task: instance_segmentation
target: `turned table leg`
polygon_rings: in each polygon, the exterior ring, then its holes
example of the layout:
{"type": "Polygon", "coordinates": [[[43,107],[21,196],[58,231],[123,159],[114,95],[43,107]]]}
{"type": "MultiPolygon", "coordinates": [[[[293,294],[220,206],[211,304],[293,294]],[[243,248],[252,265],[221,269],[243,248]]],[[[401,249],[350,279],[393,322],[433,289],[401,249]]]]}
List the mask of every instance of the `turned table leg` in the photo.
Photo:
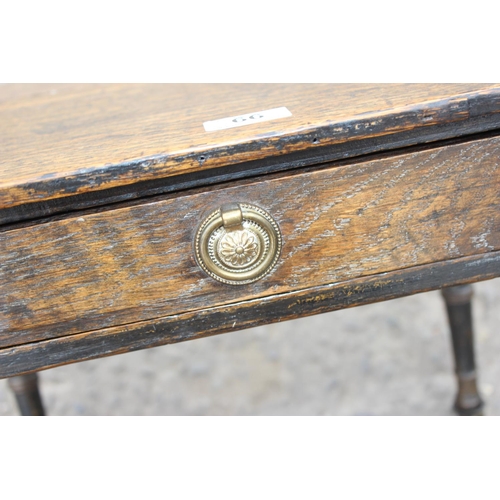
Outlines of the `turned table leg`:
{"type": "Polygon", "coordinates": [[[462,285],[442,289],[442,294],[446,303],[452,341],[458,387],[458,392],[455,402],[454,409],[460,415],[482,415],[483,403],[477,389],[477,379],[474,356],[471,304],[472,290],[472,285],[462,285]]]}
{"type": "Polygon", "coordinates": [[[37,373],[31,373],[33,374],[22,375],[9,378],[8,383],[16,398],[21,415],[26,416],[44,416],[45,414],[38,386],[38,377],[37,373]]]}

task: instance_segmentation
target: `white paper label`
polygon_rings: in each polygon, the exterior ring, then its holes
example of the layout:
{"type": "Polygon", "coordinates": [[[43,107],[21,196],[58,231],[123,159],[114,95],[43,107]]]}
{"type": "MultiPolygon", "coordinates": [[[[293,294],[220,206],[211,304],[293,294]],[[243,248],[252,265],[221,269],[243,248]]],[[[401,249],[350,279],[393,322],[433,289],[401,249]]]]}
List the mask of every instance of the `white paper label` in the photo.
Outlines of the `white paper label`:
{"type": "Polygon", "coordinates": [[[279,107],[281,108],[276,108],[237,116],[229,117],[211,121],[204,122],[203,125],[207,132],[227,129],[270,120],[292,116],[291,112],[285,107],[279,107]]]}

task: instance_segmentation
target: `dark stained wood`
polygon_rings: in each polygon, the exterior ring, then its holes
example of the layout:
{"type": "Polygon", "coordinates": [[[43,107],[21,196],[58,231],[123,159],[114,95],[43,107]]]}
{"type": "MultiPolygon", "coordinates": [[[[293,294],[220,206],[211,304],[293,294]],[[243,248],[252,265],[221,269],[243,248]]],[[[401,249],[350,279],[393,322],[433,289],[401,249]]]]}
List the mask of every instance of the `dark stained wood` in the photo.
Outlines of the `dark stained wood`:
{"type": "Polygon", "coordinates": [[[500,276],[500,84],[272,85],[0,85],[0,377],[8,377],[20,404],[29,404],[23,412],[43,411],[33,371],[70,363],[222,333],[447,287],[445,294],[452,330],[460,390],[455,407],[468,414],[480,411],[473,360],[470,302],[460,285],[500,276]],[[236,201],[257,204],[273,214],[285,239],[281,257],[273,273],[252,285],[228,286],[210,279],[197,267],[193,253],[194,233],[204,216],[223,204],[236,201]],[[204,121],[283,106],[293,112],[291,117],[215,132],[205,132],[204,121]]]}
{"type": "Polygon", "coordinates": [[[214,335],[296,318],[400,297],[416,293],[498,277],[500,273],[500,251],[475,256],[466,257],[399,270],[374,276],[370,276],[276,295],[261,300],[249,300],[228,305],[210,308],[99,330],[8,348],[0,349],[0,378],[81,361],[214,335]]]}
{"type": "Polygon", "coordinates": [[[456,376],[458,385],[457,395],[454,406],[455,411],[460,415],[468,416],[475,415],[482,415],[483,402],[478,391],[474,351],[474,347],[471,298],[473,293],[471,284],[443,288],[442,293],[446,306],[451,334],[453,349],[456,376]]]}
{"type": "Polygon", "coordinates": [[[167,197],[162,200],[5,232],[0,235],[0,261],[2,265],[2,289],[0,346],[10,346],[233,303],[261,299],[380,273],[500,250],[500,167],[500,137],[485,139],[339,166],[335,165],[303,173],[267,176],[244,182],[167,197]],[[194,234],[203,217],[224,203],[233,201],[248,202],[262,207],[275,218],[281,229],[284,243],[281,257],[275,270],[265,278],[251,285],[233,286],[219,283],[208,277],[197,267],[193,254],[194,234]]]}
{"type": "Polygon", "coordinates": [[[278,172],[320,164],[336,160],[361,156],[368,157],[371,153],[394,150],[395,155],[400,148],[411,149],[417,145],[433,143],[434,148],[444,144],[459,142],[461,137],[465,135],[469,140],[482,138],[497,134],[500,129],[500,113],[484,117],[478,117],[462,122],[447,123],[430,127],[423,127],[389,135],[318,147],[311,150],[304,150],[277,157],[273,157],[222,167],[148,181],[141,181],[133,185],[133,192],[128,185],[37,202],[12,207],[0,210],[0,232],[17,227],[22,227],[45,222],[56,217],[66,217],[73,212],[79,212],[83,209],[110,210],[152,196],[179,191],[201,186],[208,186],[278,172]]]}
{"type": "Polygon", "coordinates": [[[45,413],[39,389],[37,372],[25,375],[15,376],[8,379],[8,384],[16,399],[21,416],[44,416],[45,413]]]}
{"type": "MultiPolygon", "coordinates": [[[[46,205],[42,203],[110,189],[120,189],[120,198],[139,196],[134,184],[172,178],[181,175],[198,175],[204,171],[260,160],[276,159],[308,150],[309,163],[315,155],[310,150],[351,142],[456,123],[476,123],[472,131],[487,131],[493,126],[489,117],[500,112],[500,88],[492,84],[301,85],[297,84],[227,85],[80,85],[0,86],[0,211],[8,210],[1,220],[9,222],[57,212],[57,203],[46,205]],[[292,117],[216,132],[205,132],[202,125],[204,121],[284,106],[292,112],[292,117]]],[[[99,196],[74,201],[85,205],[100,204],[99,196]]],[[[62,204],[64,210],[72,208],[67,199],[62,204]]],[[[109,202],[113,198],[108,194],[104,196],[109,202]]]]}

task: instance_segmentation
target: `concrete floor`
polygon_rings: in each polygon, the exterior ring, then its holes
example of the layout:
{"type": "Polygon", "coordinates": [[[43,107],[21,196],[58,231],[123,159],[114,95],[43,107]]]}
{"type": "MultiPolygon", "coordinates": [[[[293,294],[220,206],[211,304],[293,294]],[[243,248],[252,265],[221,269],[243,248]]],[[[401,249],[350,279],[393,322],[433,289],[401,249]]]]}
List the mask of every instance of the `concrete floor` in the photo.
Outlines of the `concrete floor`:
{"type": "MultiPolygon", "coordinates": [[[[455,393],[452,359],[444,307],[439,291],[278,324],[61,367],[41,372],[41,388],[48,415],[450,415],[455,393]]],[[[474,284],[474,316],[480,388],[486,402],[485,415],[500,415],[500,279],[474,284]]],[[[0,415],[17,415],[17,408],[4,380],[0,380],[0,415]]]]}

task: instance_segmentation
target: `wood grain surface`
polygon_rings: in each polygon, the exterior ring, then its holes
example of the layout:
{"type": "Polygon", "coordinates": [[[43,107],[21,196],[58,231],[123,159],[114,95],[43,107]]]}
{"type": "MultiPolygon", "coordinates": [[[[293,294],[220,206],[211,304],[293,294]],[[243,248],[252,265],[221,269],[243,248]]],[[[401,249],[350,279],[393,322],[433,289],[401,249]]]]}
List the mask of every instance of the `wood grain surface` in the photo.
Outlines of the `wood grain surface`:
{"type": "MultiPolygon", "coordinates": [[[[0,210],[115,188],[128,186],[128,196],[134,196],[134,185],[141,182],[168,178],[266,158],[285,156],[291,153],[352,141],[484,117],[500,112],[500,87],[490,84],[324,84],[318,85],[274,84],[106,85],[8,85],[0,85],[0,210]],[[204,121],[285,106],[293,113],[291,117],[215,132],[204,132],[204,121]]],[[[38,217],[38,207],[30,211],[24,207],[22,217],[38,217]]]]}
{"type": "Polygon", "coordinates": [[[498,277],[500,273],[500,251],[419,266],[372,276],[275,295],[264,299],[252,300],[119,326],[96,331],[92,331],[8,348],[0,349],[0,378],[7,377],[76,362],[235,331],[271,323],[400,297],[430,290],[498,277]]]}
{"type": "Polygon", "coordinates": [[[479,140],[353,163],[331,165],[305,172],[274,176],[165,197],[156,201],[4,232],[0,235],[1,291],[0,316],[1,320],[0,346],[9,346],[136,322],[232,303],[257,299],[386,272],[500,250],[500,168],[500,137],[479,140]],[[245,202],[261,206],[275,218],[281,229],[284,243],[281,257],[274,272],[252,285],[234,286],[219,283],[206,276],[196,265],[193,254],[194,234],[203,217],[224,203],[233,201],[245,202]]]}

